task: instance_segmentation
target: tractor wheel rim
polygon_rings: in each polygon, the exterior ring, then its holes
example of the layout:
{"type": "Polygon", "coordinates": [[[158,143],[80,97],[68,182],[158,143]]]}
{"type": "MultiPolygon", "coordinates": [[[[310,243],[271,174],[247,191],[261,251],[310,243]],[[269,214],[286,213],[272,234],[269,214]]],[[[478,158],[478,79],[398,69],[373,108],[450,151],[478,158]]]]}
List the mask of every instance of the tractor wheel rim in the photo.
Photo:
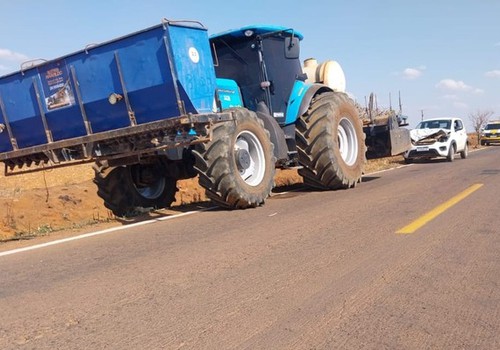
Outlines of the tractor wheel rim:
{"type": "Polygon", "coordinates": [[[138,193],[143,197],[147,199],[155,199],[159,197],[163,192],[165,188],[166,184],[166,180],[163,177],[150,186],[145,187],[141,187],[135,186],[138,193]]]}
{"type": "Polygon", "coordinates": [[[351,166],[355,164],[358,156],[358,140],[356,135],[356,131],[353,124],[350,120],[346,118],[342,118],[339,123],[338,128],[338,134],[339,150],[342,158],[347,165],[351,166]]]}
{"type": "Polygon", "coordinates": [[[256,186],[260,184],[264,177],[265,171],[265,161],[266,163],[265,154],[261,142],[255,134],[249,131],[242,131],[237,135],[234,147],[234,155],[239,173],[245,183],[251,186],[256,186]],[[243,153],[245,156],[245,161],[241,162],[240,158],[243,153]]]}

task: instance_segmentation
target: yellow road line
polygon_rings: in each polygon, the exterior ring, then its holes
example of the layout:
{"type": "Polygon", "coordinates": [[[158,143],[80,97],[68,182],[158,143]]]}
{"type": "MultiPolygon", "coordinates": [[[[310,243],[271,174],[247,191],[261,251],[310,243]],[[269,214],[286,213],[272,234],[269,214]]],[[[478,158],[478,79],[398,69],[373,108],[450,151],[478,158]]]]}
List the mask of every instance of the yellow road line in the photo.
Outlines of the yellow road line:
{"type": "Polygon", "coordinates": [[[438,206],[425,214],[408,225],[395,232],[401,234],[409,234],[413,233],[420,228],[436,217],[474,192],[484,185],[482,184],[475,184],[470,187],[464,191],[455,196],[446,202],[438,206]]]}

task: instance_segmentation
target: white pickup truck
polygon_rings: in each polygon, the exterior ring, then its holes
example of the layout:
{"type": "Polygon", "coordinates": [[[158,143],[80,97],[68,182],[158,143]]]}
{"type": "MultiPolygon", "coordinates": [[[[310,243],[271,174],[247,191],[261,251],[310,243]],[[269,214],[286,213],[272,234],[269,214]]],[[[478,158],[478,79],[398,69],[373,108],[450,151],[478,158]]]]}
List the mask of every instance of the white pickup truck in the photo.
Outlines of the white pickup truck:
{"type": "Polygon", "coordinates": [[[440,157],[445,157],[449,162],[453,161],[456,153],[460,153],[462,160],[468,157],[468,148],[469,144],[467,134],[463,122],[460,118],[437,118],[424,120],[419,123],[416,128],[410,131],[410,135],[412,146],[409,150],[404,153],[405,162],[410,163],[415,159],[428,159],[440,157]]]}

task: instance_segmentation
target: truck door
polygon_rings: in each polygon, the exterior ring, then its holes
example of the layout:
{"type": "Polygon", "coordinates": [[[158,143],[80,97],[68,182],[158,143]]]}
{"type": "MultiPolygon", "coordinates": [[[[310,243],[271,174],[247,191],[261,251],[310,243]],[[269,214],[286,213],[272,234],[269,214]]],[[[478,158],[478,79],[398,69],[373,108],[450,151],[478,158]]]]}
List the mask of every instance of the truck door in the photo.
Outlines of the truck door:
{"type": "Polygon", "coordinates": [[[453,124],[454,129],[457,135],[457,141],[456,139],[457,145],[457,150],[459,151],[463,150],[467,141],[467,136],[466,131],[461,120],[455,120],[453,124]]]}

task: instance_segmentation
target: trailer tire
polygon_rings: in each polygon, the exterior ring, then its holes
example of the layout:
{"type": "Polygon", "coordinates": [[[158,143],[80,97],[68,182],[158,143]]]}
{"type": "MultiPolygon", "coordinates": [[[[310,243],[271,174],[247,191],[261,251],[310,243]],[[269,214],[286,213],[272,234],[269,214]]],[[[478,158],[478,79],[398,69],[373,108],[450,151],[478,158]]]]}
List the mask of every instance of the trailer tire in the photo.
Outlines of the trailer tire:
{"type": "Polygon", "coordinates": [[[243,108],[231,109],[234,116],[234,121],[215,124],[212,128],[213,136],[211,142],[197,144],[193,153],[196,159],[195,167],[199,174],[199,183],[206,190],[206,194],[213,202],[222,207],[230,209],[243,209],[262,205],[269,195],[274,185],[275,163],[274,146],[270,139],[269,133],[264,127],[263,123],[255,113],[243,108]]]}
{"type": "Polygon", "coordinates": [[[95,173],[94,182],[98,188],[97,194],[104,202],[105,207],[112,211],[115,216],[122,217],[128,217],[135,216],[143,211],[144,208],[150,208],[159,209],[169,207],[175,200],[175,194],[178,190],[176,186],[176,179],[168,176],[162,176],[150,186],[141,186],[136,183],[132,174],[132,167],[141,165],[121,166],[110,168],[97,163],[93,166],[95,173]]]}
{"type": "Polygon", "coordinates": [[[366,156],[365,135],[363,131],[361,120],[353,103],[344,93],[334,92],[327,92],[316,95],[313,99],[308,110],[297,120],[296,136],[299,161],[303,167],[298,173],[303,177],[305,184],[318,189],[334,189],[354,187],[361,179],[366,162],[366,156]]]}

